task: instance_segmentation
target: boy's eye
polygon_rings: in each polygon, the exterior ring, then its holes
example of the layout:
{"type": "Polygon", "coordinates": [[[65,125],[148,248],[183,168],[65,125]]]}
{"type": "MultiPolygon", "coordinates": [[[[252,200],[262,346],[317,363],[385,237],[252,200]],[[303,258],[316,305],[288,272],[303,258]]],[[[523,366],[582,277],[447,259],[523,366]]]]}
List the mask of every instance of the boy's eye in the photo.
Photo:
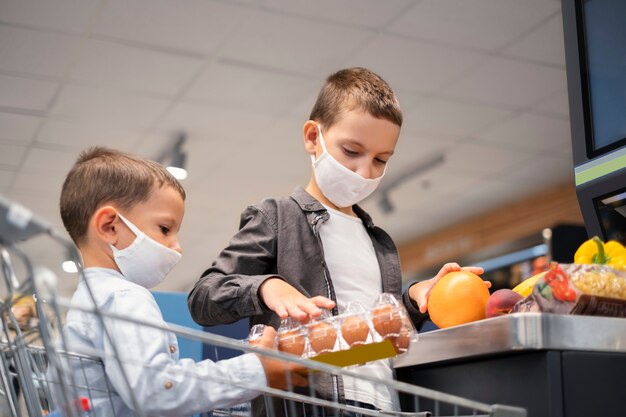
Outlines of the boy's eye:
{"type": "Polygon", "coordinates": [[[376,162],[381,164],[384,165],[387,163],[387,160],[384,160],[380,158],[375,158],[375,160],[376,162]]]}
{"type": "Polygon", "coordinates": [[[167,235],[169,233],[170,229],[166,226],[159,226],[161,231],[164,235],[167,235]]]}
{"type": "Polygon", "coordinates": [[[359,154],[359,153],[350,149],[344,147],[343,149],[344,153],[350,156],[355,156],[359,154]]]}

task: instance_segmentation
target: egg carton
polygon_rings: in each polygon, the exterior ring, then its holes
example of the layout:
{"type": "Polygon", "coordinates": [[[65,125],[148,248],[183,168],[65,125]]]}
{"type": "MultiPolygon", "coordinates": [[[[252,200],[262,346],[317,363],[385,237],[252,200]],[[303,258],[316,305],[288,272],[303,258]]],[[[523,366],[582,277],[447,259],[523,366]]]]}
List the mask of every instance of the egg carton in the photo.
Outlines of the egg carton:
{"type": "MultiPolygon", "coordinates": [[[[358,302],[350,302],[341,315],[333,316],[328,310],[323,310],[321,316],[306,323],[301,323],[291,318],[283,319],[276,335],[275,347],[279,350],[302,358],[306,358],[341,367],[360,365],[377,360],[394,357],[406,353],[411,343],[417,341],[417,333],[405,309],[392,294],[383,293],[374,302],[372,308],[368,309],[358,302]]],[[[264,325],[256,325],[251,330],[247,341],[253,345],[260,337],[264,330],[264,325]]]]}

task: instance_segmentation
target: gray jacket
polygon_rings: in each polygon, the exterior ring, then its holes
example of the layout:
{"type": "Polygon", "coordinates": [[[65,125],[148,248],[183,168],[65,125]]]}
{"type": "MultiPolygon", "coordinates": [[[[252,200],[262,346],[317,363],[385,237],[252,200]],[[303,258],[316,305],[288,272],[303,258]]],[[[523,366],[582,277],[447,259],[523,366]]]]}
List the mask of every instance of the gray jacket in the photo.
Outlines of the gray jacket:
{"type": "MultiPolygon", "coordinates": [[[[200,324],[209,326],[233,322],[249,316],[251,326],[258,323],[269,324],[278,329],[280,322],[278,316],[268,309],[258,297],[259,286],[270,277],[280,277],[308,297],[321,295],[336,301],[332,280],[325,262],[322,244],[318,231],[329,215],[323,205],[299,186],[289,198],[268,198],[258,204],[247,207],[241,216],[240,229],[210,268],[206,270],[189,295],[188,306],[194,320],[200,324]]],[[[398,252],[390,236],[380,228],[374,225],[370,216],[356,205],[352,208],[364,224],[373,244],[381,271],[383,291],[401,297],[405,307],[418,329],[428,315],[421,314],[408,296],[408,291],[401,295],[402,282],[398,252]]],[[[320,380],[317,389],[329,390],[323,396],[343,401],[342,385],[340,380],[327,386],[320,380]]],[[[373,300],[363,300],[364,304],[368,304],[373,300]]]]}

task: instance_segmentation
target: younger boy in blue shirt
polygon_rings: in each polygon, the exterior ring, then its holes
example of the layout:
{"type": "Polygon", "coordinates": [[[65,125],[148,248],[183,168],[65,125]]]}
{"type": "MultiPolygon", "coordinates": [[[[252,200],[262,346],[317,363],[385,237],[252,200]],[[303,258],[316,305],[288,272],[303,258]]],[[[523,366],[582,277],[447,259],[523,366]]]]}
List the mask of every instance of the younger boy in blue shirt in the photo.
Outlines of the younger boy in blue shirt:
{"type": "MultiPolygon", "coordinates": [[[[161,328],[166,326],[158,306],[149,289],[159,284],[181,258],[182,250],[177,236],[183,219],[185,192],[181,185],[159,164],[106,148],[94,148],[82,153],[66,178],[61,192],[60,209],[64,225],[81,252],[84,269],[63,328],[69,351],[86,353],[99,352],[103,363],[70,361],[75,384],[81,388],[78,394],[91,397],[94,416],[134,416],[132,393],[142,411],[148,415],[182,416],[234,405],[255,398],[259,392],[237,384],[248,384],[253,387],[270,386],[283,389],[286,385],[286,373],[298,369],[282,362],[250,354],[218,362],[207,360],[199,362],[179,358],[176,335],[170,332],[109,317],[118,315],[152,323],[161,328]],[[93,308],[91,293],[104,317],[104,323],[94,315],[78,308],[93,308]]],[[[273,347],[275,332],[270,328],[263,334],[260,346],[273,347]]],[[[295,372],[290,375],[293,385],[306,385],[307,379],[295,372]]]]}

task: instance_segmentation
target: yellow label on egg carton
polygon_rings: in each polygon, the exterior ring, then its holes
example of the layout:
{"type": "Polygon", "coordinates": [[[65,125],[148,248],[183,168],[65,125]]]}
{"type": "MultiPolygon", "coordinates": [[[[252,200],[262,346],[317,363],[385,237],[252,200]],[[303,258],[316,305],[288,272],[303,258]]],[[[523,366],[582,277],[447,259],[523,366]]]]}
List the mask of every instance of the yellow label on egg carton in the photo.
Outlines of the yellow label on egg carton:
{"type": "Polygon", "coordinates": [[[377,360],[390,358],[396,356],[396,352],[391,341],[387,339],[379,342],[353,346],[350,349],[324,353],[308,358],[323,363],[340,367],[345,367],[354,365],[358,365],[377,360]]]}

